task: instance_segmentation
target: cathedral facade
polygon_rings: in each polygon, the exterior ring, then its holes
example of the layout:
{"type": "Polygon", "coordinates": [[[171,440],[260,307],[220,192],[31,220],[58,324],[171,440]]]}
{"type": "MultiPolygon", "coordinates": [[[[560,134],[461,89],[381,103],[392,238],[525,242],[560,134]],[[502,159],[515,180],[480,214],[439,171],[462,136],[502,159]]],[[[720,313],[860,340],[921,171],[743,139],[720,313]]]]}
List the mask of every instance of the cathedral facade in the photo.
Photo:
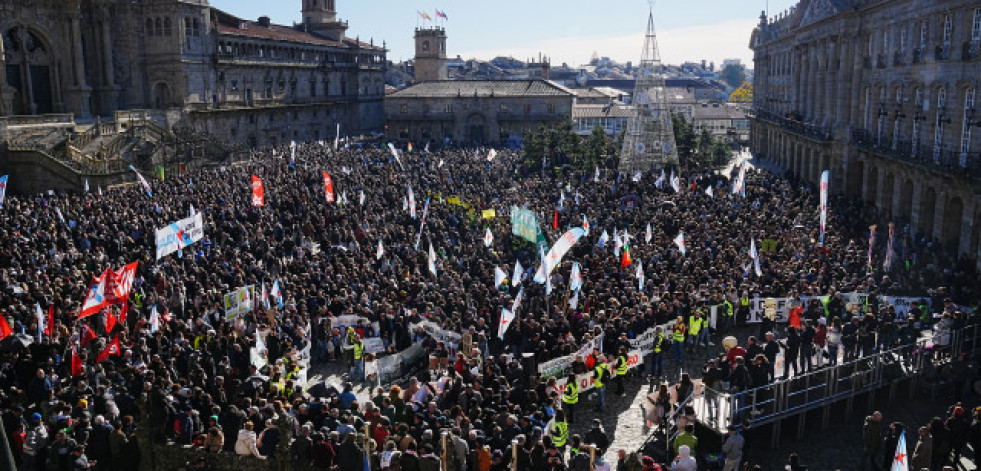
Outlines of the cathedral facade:
{"type": "Polygon", "coordinates": [[[981,77],[981,5],[975,0],[803,0],[794,8],[772,19],[764,14],[751,39],[755,69],[753,113],[751,119],[751,146],[754,153],[780,165],[784,170],[816,185],[823,170],[830,170],[830,191],[861,200],[878,211],[882,228],[890,221],[910,236],[942,243],[949,253],[977,261],[981,252],[981,115],[977,111],[979,81],[981,77]]]}
{"type": "Polygon", "coordinates": [[[337,19],[335,0],[302,0],[302,22],[292,25],[273,25],[266,16],[247,20],[211,7],[205,0],[1,0],[0,11],[0,117],[55,114],[71,115],[77,120],[112,116],[119,110],[146,110],[171,126],[185,126],[226,140],[256,145],[279,144],[293,140],[332,139],[339,128],[342,135],[355,135],[383,128],[385,48],[347,35],[348,23],[337,19]]]}

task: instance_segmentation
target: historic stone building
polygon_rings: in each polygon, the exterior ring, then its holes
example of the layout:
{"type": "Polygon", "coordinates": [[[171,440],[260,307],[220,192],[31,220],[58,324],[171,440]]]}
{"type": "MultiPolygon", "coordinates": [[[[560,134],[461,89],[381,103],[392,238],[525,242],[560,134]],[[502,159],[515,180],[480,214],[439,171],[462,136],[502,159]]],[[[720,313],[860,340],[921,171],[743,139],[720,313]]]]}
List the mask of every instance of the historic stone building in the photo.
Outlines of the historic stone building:
{"type": "Polygon", "coordinates": [[[823,169],[830,169],[830,191],[860,198],[879,209],[884,222],[895,221],[900,229],[906,224],[920,236],[940,241],[953,252],[978,260],[981,253],[981,128],[981,116],[976,111],[981,65],[981,5],[975,0],[802,0],[796,7],[772,20],[764,15],[749,44],[754,51],[755,75],[751,143],[754,153],[777,162],[782,168],[816,184],[823,169]]]}
{"type": "Polygon", "coordinates": [[[0,69],[0,116],[63,113],[84,120],[94,116],[110,117],[118,110],[146,109],[168,127],[182,124],[223,139],[257,145],[276,144],[293,139],[311,140],[332,138],[339,121],[343,135],[382,129],[383,112],[385,48],[346,35],[348,23],[337,19],[335,0],[302,0],[302,22],[288,26],[271,24],[266,16],[251,21],[211,7],[206,0],[3,0],[0,4],[0,69]]]}
{"type": "Polygon", "coordinates": [[[457,81],[432,81],[420,83],[389,95],[385,102],[385,114],[388,138],[418,143],[429,142],[443,143],[446,139],[462,145],[481,144],[503,144],[520,138],[524,131],[544,125],[556,125],[570,120],[575,96],[570,90],[547,80],[461,80],[457,81]]]}

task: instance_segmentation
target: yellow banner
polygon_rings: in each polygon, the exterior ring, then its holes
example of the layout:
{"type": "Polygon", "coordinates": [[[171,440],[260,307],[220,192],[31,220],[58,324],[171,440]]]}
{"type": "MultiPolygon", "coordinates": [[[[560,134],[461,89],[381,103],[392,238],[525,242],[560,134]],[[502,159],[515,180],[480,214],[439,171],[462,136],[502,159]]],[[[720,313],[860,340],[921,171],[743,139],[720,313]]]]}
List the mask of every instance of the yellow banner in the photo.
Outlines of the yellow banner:
{"type": "Polygon", "coordinates": [[[482,213],[482,217],[485,219],[494,219],[496,216],[496,210],[492,209],[488,209],[490,210],[483,210],[482,213]]]}
{"type": "Polygon", "coordinates": [[[459,197],[457,196],[451,196],[447,198],[447,202],[450,204],[456,205],[460,205],[461,201],[459,197]]]}

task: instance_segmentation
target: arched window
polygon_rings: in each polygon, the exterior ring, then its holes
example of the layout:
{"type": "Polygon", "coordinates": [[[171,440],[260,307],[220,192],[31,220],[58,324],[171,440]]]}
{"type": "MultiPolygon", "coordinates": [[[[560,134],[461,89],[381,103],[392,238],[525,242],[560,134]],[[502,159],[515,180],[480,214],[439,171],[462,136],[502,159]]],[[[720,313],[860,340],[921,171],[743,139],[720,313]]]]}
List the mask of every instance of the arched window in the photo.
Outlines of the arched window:
{"type": "Polygon", "coordinates": [[[164,19],[164,36],[168,36],[168,37],[172,35],[172,25],[171,20],[169,17],[165,18],[164,19]]]}
{"type": "Polygon", "coordinates": [[[155,26],[154,35],[157,36],[162,36],[163,34],[163,23],[161,18],[157,17],[155,20],[155,26]]]}

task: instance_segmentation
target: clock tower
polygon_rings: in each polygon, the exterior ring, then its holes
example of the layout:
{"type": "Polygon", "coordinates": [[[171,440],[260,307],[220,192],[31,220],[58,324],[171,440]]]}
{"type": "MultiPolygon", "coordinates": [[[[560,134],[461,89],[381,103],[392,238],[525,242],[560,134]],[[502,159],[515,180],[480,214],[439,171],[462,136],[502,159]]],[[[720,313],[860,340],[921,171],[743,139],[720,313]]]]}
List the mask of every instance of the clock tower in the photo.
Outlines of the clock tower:
{"type": "Polygon", "coordinates": [[[420,82],[448,79],[446,63],[446,30],[440,26],[431,28],[416,28],[415,36],[414,80],[420,82]]]}

